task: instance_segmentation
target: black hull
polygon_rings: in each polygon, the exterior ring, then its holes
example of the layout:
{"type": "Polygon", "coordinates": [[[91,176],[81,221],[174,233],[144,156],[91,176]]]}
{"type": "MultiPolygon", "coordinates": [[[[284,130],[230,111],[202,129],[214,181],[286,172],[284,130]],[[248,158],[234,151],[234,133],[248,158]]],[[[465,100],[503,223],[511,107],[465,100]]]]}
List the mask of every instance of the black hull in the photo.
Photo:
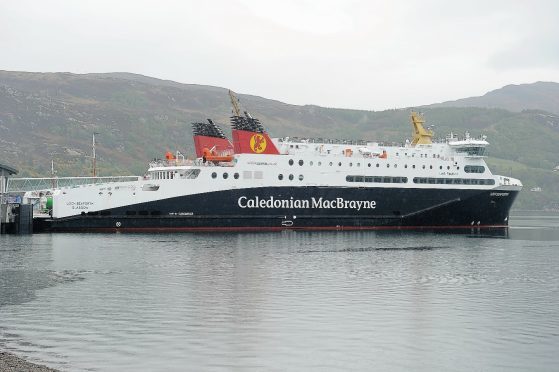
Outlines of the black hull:
{"type": "Polygon", "coordinates": [[[477,229],[502,229],[507,227],[509,211],[518,191],[381,188],[339,188],[317,187],[294,187],[290,188],[268,188],[238,189],[185,196],[132,205],[83,215],[56,219],[36,220],[34,231],[61,232],[95,231],[106,232],[241,231],[320,230],[438,230],[453,231],[477,229]],[[308,201],[276,208],[273,202],[283,201],[288,204],[298,200],[308,201]],[[376,201],[364,205],[350,204],[346,206],[345,201],[376,201]],[[333,201],[329,208],[315,203],[321,198],[325,201],[333,201]],[[257,207],[248,208],[251,199],[257,207]]]}

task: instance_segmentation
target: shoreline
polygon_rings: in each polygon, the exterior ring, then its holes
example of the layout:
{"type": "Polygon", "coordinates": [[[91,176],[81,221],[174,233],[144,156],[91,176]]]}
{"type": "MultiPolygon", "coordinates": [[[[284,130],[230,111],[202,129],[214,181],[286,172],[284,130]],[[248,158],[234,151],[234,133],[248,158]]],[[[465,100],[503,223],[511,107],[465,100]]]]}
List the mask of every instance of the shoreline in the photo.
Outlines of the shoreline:
{"type": "Polygon", "coordinates": [[[59,370],[53,369],[46,366],[30,362],[16,355],[9,352],[4,351],[0,351],[0,371],[13,372],[59,372],[59,370]]]}

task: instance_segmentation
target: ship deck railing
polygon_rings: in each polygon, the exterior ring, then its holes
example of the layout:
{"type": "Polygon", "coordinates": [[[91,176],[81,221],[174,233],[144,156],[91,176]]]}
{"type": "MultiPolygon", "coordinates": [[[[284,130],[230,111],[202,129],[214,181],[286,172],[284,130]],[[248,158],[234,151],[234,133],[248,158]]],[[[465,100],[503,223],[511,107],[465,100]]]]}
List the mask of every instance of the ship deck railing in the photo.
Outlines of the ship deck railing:
{"type": "Polygon", "coordinates": [[[368,146],[374,143],[375,145],[389,147],[405,147],[405,144],[401,142],[383,142],[363,140],[339,139],[315,138],[286,137],[284,138],[278,138],[279,143],[316,144],[326,144],[345,145],[368,146]]]}
{"type": "Polygon", "coordinates": [[[22,178],[12,178],[8,179],[7,190],[8,193],[22,193],[30,191],[38,191],[81,186],[93,184],[97,184],[121,182],[129,182],[138,180],[139,176],[104,176],[102,177],[66,177],[22,178]]]}

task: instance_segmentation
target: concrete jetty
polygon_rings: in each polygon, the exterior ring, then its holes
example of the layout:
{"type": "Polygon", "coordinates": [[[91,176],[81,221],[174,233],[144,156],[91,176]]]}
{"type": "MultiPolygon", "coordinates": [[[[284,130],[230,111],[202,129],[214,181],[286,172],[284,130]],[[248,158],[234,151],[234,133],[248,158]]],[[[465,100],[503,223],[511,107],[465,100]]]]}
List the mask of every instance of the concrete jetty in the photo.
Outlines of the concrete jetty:
{"type": "Polygon", "coordinates": [[[9,177],[18,173],[16,169],[0,163],[0,233],[12,233],[21,234],[32,233],[32,222],[33,224],[32,206],[21,204],[7,199],[7,187],[9,177]]]}

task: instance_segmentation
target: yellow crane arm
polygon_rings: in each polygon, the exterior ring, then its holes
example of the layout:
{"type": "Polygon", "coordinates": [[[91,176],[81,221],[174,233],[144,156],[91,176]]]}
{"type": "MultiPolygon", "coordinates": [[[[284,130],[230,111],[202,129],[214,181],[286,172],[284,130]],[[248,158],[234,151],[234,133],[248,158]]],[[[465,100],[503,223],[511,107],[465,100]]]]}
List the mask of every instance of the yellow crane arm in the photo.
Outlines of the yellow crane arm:
{"type": "Polygon", "coordinates": [[[413,135],[413,139],[411,143],[412,147],[418,144],[431,144],[432,142],[433,132],[424,128],[423,123],[424,125],[425,121],[421,115],[416,112],[411,112],[411,119],[414,131],[413,135]]]}

